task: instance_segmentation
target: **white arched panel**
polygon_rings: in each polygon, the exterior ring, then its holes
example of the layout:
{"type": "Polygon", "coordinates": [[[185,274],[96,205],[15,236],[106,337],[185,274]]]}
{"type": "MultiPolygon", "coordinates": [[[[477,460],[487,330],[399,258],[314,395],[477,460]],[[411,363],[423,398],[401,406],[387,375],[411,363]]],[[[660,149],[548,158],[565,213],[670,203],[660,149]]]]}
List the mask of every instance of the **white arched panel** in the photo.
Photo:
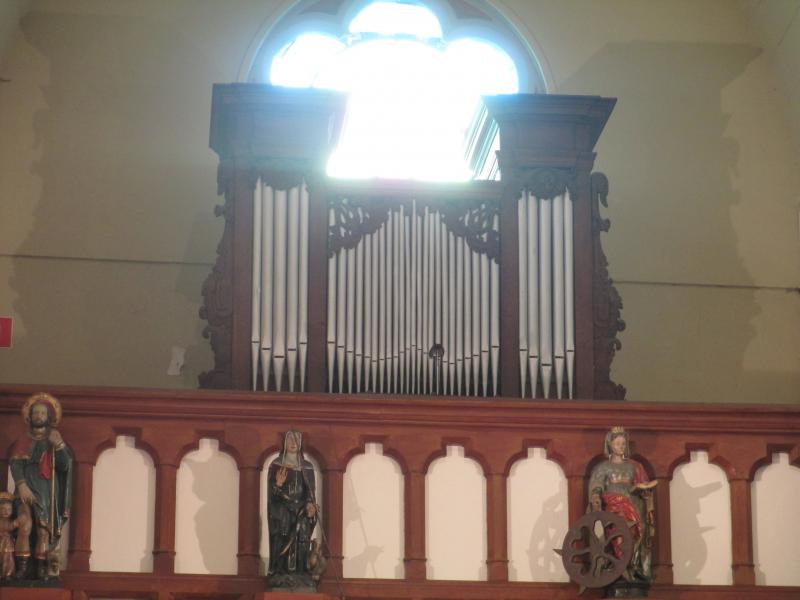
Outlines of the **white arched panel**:
{"type": "Polygon", "coordinates": [[[671,531],[674,583],[679,584],[732,585],[731,514],[729,485],[724,471],[717,466],[709,463],[707,452],[691,452],[691,462],[682,465],[675,470],[670,486],[671,531]]]}
{"type": "Polygon", "coordinates": [[[798,498],[800,498],[800,469],[790,464],[788,453],[775,453],[771,464],[758,471],[752,484],[752,503],[754,558],[757,585],[800,586],[800,568],[798,568],[798,558],[800,554],[800,510],[798,510],[798,498]]]}
{"type": "Polygon", "coordinates": [[[343,577],[364,578],[403,578],[403,476],[399,465],[389,457],[384,456],[381,444],[366,444],[365,453],[355,457],[350,461],[344,474],[343,577]]]}
{"type": "Polygon", "coordinates": [[[447,446],[447,456],[436,460],[431,465],[426,476],[426,547],[428,579],[449,580],[486,580],[487,539],[486,522],[486,481],[480,465],[475,461],[465,457],[463,448],[458,446],[447,446]]]}
{"type": "Polygon", "coordinates": [[[508,481],[508,526],[509,580],[514,581],[564,582],[570,580],[563,567],[561,559],[552,549],[561,547],[568,527],[568,505],[567,482],[562,470],[555,462],[547,460],[545,450],[541,448],[529,448],[528,457],[515,463],[510,471],[508,481]]]}
{"type": "MultiPolygon", "coordinates": [[[[261,559],[260,571],[262,575],[266,574],[267,567],[269,563],[269,537],[267,511],[268,489],[268,473],[270,464],[280,455],[276,452],[267,457],[263,465],[260,481],[260,540],[259,551],[261,559]]],[[[312,465],[315,477],[316,495],[317,504],[320,510],[321,518],[324,522],[325,515],[321,513],[323,505],[323,485],[322,474],[318,463],[313,457],[304,452],[304,456],[312,465]]],[[[319,541],[322,540],[321,528],[316,526],[313,538],[319,541]]],[[[328,552],[325,550],[326,557],[328,552]]]]}
{"type": "Polygon", "coordinates": [[[182,460],[177,474],[176,539],[175,573],[212,574],[236,574],[237,568],[239,472],[235,462],[228,454],[220,451],[217,440],[201,439],[198,450],[189,453],[182,460]]]}
{"type": "Polygon", "coordinates": [[[155,502],[155,469],[151,458],[146,452],[136,449],[134,438],[126,436],[117,436],[115,448],[108,449],[101,454],[93,470],[90,571],[140,572],[151,572],[153,565],[153,545],[155,502]]]}

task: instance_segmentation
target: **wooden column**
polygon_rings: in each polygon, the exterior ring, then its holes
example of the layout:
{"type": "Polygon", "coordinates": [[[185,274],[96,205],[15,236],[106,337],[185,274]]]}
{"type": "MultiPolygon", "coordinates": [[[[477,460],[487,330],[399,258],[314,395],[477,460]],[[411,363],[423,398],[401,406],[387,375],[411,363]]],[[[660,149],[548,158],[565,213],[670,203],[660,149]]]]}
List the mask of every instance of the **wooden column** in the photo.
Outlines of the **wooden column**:
{"type": "Polygon", "coordinates": [[[89,561],[91,553],[91,527],[92,505],[93,471],[95,463],[75,458],[75,475],[70,524],[69,570],[75,572],[84,572],[89,571],[89,561]]]}
{"type": "MultiPolygon", "coordinates": [[[[232,272],[232,294],[233,306],[250,307],[252,300],[253,228],[253,202],[256,179],[246,158],[237,157],[231,170],[231,180],[228,184],[233,207],[232,272]]],[[[231,384],[233,389],[251,389],[252,385],[251,333],[252,311],[248,310],[233,310],[232,315],[231,358],[231,384]]]]}
{"type": "Polygon", "coordinates": [[[567,474],[568,510],[568,515],[569,523],[572,524],[585,514],[588,503],[585,491],[585,476],[581,473],[577,474],[567,474]]]}
{"type": "Polygon", "coordinates": [[[308,241],[309,245],[308,260],[308,339],[307,392],[326,392],[326,358],[328,263],[327,249],[328,229],[328,201],[326,188],[317,179],[309,184],[309,228],[308,241]]]}
{"type": "Polygon", "coordinates": [[[671,528],[670,505],[670,479],[664,475],[655,478],[659,482],[654,491],[655,495],[655,516],[656,520],[655,533],[655,552],[653,564],[653,569],[655,580],[658,584],[673,584],[673,566],[671,552],[671,528]]]}
{"type": "Polygon", "coordinates": [[[0,458],[0,492],[4,492],[8,491],[8,477],[4,475],[8,473],[9,463],[8,459],[4,458],[0,458]]]}
{"type": "Polygon", "coordinates": [[[494,582],[508,582],[508,561],[507,496],[507,477],[502,473],[489,473],[487,477],[487,562],[488,580],[494,582]]]}
{"type": "Polygon", "coordinates": [[[328,546],[330,553],[327,565],[327,574],[332,577],[342,577],[343,545],[343,521],[344,517],[343,502],[343,469],[328,469],[325,473],[324,504],[325,508],[323,516],[328,546]]]}
{"type": "Polygon", "coordinates": [[[153,556],[154,554],[153,573],[161,575],[174,574],[175,548],[176,487],[177,483],[177,465],[162,463],[156,465],[155,521],[154,541],[153,556]]]}
{"type": "Polygon", "coordinates": [[[239,473],[239,516],[238,539],[238,566],[237,575],[258,576],[260,555],[259,551],[260,527],[260,481],[261,467],[248,465],[240,468],[239,473]]]}
{"type": "Polygon", "coordinates": [[[593,295],[595,262],[594,257],[594,238],[592,218],[592,207],[590,198],[589,171],[585,168],[577,172],[573,184],[573,229],[574,259],[575,327],[575,394],[577,398],[594,398],[595,385],[594,374],[595,351],[594,338],[594,310],[593,295]]]}
{"type": "Polygon", "coordinates": [[[734,585],[755,585],[755,574],[753,558],[753,546],[751,500],[751,482],[745,478],[730,479],[730,490],[732,525],[732,565],[734,585]]]}
{"type": "Polygon", "coordinates": [[[518,271],[519,267],[518,212],[517,206],[519,185],[512,177],[505,187],[500,206],[499,230],[500,240],[500,279],[499,302],[502,309],[502,317],[500,321],[500,354],[499,361],[500,381],[499,392],[501,396],[518,397],[522,394],[520,387],[519,325],[519,283],[518,271]]]}
{"type": "Polygon", "coordinates": [[[409,471],[404,479],[404,499],[405,555],[404,559],[405,579],[409,580],[418,581],[426,579],[426,557],[425,512],[425,473],[420,469],[414,469],[409,471]]]}

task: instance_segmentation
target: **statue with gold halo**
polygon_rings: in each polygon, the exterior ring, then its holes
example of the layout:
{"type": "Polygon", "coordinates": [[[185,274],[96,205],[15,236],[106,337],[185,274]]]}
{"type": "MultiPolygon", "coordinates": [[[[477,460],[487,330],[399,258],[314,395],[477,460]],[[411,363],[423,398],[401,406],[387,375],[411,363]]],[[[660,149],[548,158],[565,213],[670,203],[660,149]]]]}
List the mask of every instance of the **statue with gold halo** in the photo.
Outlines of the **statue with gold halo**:
{"type": "Polygon", "coordinates": [[[61,406],[57,399],[49,394],[39,393],[28,398],[22,408],[22,416],[28,428],[28,435],[15,443],[9,463],[15,487],[16,518],[18,525],[15,547],[16,579],[27,579],[46,580],[58,571],[52,563],[62,530],[70,514],[72,483],[72,456],[56,427],[61,419],[61,406]]]}

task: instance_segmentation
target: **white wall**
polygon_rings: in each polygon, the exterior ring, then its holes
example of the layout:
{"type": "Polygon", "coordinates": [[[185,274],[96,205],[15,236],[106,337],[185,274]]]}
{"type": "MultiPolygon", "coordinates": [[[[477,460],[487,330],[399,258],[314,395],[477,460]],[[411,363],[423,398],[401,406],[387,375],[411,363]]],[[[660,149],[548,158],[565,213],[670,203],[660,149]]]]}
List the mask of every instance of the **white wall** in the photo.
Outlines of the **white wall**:
{"type": "Polygon", "coordinates": [[[345,577],[364,578],[402,578],[404,573],[403,563],[404,551],[404,518],[403,505],[404,480],[399,464],[389,457],[383,456],[382,444],[366,444],[365,453],[354,457],[349,463],[344,475],[343,573],[345,577]]]}
{"type": "Polygon", "coordinates": [[[508,502],[509,580],[514,581],[552,581],[561,582],[569,580],[560,558],[552,549],[561,547],[568,527],[568,509],[567,482],[562,470],[557,464],[547,459],[544,448],[529,448],[527,458],[520,460],[514,464],[509,474],[508,485],[508,502]]]}
{"type": "Polygon", "coordinates": [[[487,576],[486,482],[482,469],[477,462],[464,456],[464,449],[459,446],[448,446],[446,456],[436,460],[431,464],[426,477],[426,537],[427,575],[428,579],[457,580],[485,580],[487,576]]]}
{"type": "Polygon", "coordinates": [[[90,571],[152,572],[155,499],[155,471],[152,460],[146,452],[136,449],[134,438],[118,435],[115,448],[108,449],[101,454],[93,470],[93,484],[90,571]]]}
{"type": "Polygon", "coordinates": [[[729,485],[724,471],[719,467],[708,462],[708,454],[703,451],[691,452],[691,461],[680,466],[675,470],[670,486],[671,532],[674,583],[681,584],[727,585],[732,583],[731,516],[729,485]]]}
{"type": "Polygon", "coordinates": [[[787,453],[775,453],[771,464],[758,471],[752,484],[752,505],[754,552],[754,560],[756,571],[756,584],[764,585],[800,586],[800,511],[800,468],[791,465],[787,453]]]}
{"type": "Polygon", "coordinates": [[[177,476],[176,539],[175,573],[187,573],[236,574],[237,568],[239,472],[232,457],[220,451],[218,441],[209,439],[201,439],[198,450],[188,453],[181,462],[177,476]]]}

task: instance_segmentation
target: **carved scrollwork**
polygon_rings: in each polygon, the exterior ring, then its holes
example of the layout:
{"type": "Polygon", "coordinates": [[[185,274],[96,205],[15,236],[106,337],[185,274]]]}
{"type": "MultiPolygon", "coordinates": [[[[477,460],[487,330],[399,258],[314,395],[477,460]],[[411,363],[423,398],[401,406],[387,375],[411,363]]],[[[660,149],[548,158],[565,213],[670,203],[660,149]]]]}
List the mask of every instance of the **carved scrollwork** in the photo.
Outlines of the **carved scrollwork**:
{"type": "Polygon", "coordinates": [[[594,282],[593,286],[594,308],[593,323],[594,321],[595,383],[594,397],[598,399],[624,399],[626,391],[624,386],[614,383],[610,376],[610,368],[616,352],[621,348],[621,343],[617,338],[617,333],[625,330],[626,324],[621,318],[622,300],[609,275],[607,259],[602,248],[601,233],[610,230],[610,221],[600,215],[600,205],[607,207],[607,197],[609,189],[608,180],[604,174],[597,172],[591,175],[590,184],[594,254],[594,282]]]}
{"type": "Polygon", "coordinates": [[[329,203],[329,207],[333,212],[334,222],[329,225],[328,238],[328,257],[334,256],[339,250],[355,248],[363,237],[377,231],[388,219],[389,210],[399,207],[399,203],[391,203],[389,199],[372,197],[368,199],[364,198],[355,198],[333,197],[329,203]]]}
{"type": "MultiPolygon", "coordinates": [[[[334,222],[329,226],[328,247],[328,255],[333,257],[339,250],[355,248],[364,236],[374,233],[386,222],[390,211],[399,211],[402,205],[405,209],[405,214],[410,215],[413,209],[412,199],[400,200],[395,197],[371,197],[367,198],[353,197],[337,197],[330,200],[329,207],[333,210],[334,222]]],[[[445,225],[455,236],[464,237],[470,249],[478,254],[487,254],[492,260],[499,261],[500,243],[499,233],[494,222],[499,216],[499,203],[495,200],[453,200],[442,201],[426,201],[422,200],[417,202],[417,214],[425,206],[434,211],[440,211],[445,225]]]]}
{"type": "Polygon", "coordinates": [[[215,215],[224,217],[225,221],[222,237],[217,248],[217,259],[212,271],[205,280],[202,287],[203,305],[199,311],[200,318],[209,322],[202,332],[204,338],[209,339],[214,357],[214,368],[199,375],[200,388],[230,388],[232,384],[232,330],[233,308],[232,277],[233,205],[232,194],[227,194],[224,205],[215,207],[215,215]]]}
{"type": "Polygon", "coordinates": [[[481,254],[485,254],[494,261],[499,262],[500,254],[500,235],[495,223],[499,216],[499,205],[497,201],[490,201],[471,201],[467,202],[453,201],[446,202],[442,212],[443,221],[449,230],[456,236],[465,238],[467,244],[472,251],[481,254]]]}
{"type": "Polygon", "coordinates": [[[574,176],[574,171],[571,169],[563,169],[544,167],[539,168],[525,169],[523,173],[523,183],[525,188],[535,196],[540,199],[552,199],[565,193],[567,189],[572,183],[574,176]]]}

